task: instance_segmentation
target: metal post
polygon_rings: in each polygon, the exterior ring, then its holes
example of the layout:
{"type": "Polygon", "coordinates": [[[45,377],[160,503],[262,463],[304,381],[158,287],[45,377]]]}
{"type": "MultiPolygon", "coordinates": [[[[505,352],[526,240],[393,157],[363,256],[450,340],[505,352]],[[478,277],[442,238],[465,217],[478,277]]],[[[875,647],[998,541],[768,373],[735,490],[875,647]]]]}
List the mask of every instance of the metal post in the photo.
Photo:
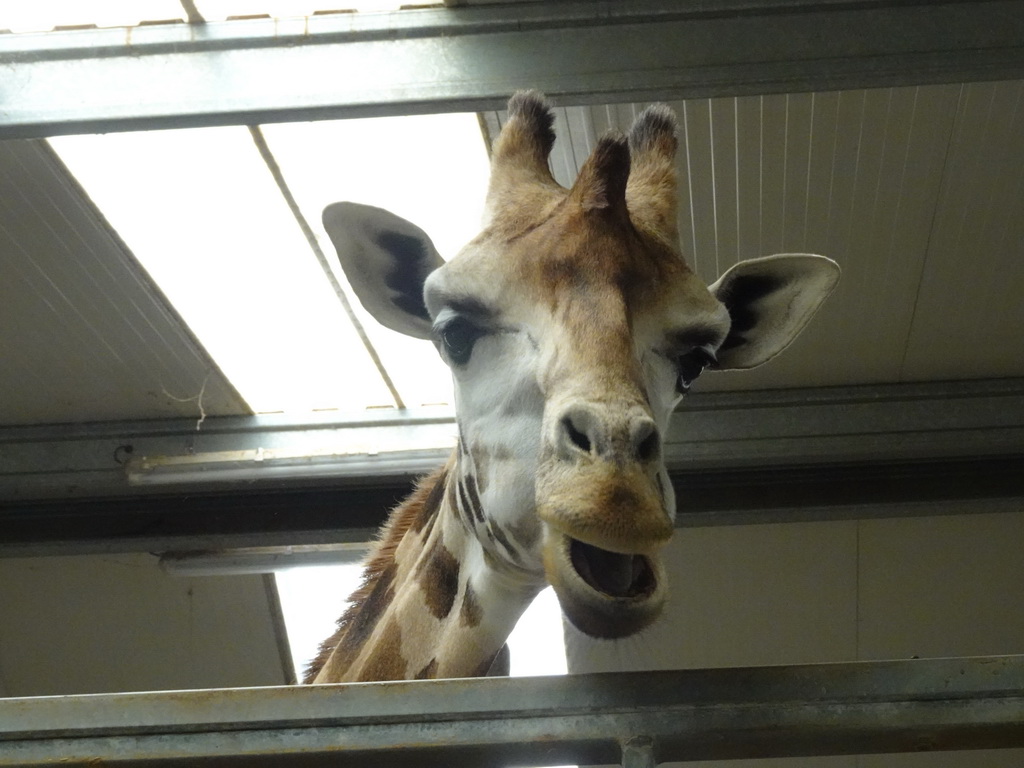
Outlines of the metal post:
{"type": "Polygon", "coordinates": [[[654,741],[650,737],[640,736],[629,739],[622,745],[622,768],[654,768],[657,764],[654,751],[654,741]]]}

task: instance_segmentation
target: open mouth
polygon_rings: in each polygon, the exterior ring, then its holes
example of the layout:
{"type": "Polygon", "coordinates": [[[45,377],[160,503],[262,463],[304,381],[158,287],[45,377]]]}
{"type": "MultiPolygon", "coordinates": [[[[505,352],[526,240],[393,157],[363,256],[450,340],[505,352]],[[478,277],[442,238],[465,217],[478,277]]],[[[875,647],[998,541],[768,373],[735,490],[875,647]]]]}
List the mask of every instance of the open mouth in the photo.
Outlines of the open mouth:
{"type": "Polygon", "coordinates": [[[657,553],[627,554],[611,551],[586,543],[564,533],[549,530],[544,549],[545,574],[554,588],[565,615],[578,630],[594,638],[617,639],[635,634],[651,624],[660,615],[666,596],[666,576],[657,553]]]}
{"type": "Polygon", "coordinates": [[[613,552],[596,547],[575,539],[569,538],[570,561],[575,571],[585,583],[597,591],[614,598],[635,598],[648,596],[653,593],[656,587],[656,580],[654,571],[648,558],[642,555],[632,555],[613,552]]]}

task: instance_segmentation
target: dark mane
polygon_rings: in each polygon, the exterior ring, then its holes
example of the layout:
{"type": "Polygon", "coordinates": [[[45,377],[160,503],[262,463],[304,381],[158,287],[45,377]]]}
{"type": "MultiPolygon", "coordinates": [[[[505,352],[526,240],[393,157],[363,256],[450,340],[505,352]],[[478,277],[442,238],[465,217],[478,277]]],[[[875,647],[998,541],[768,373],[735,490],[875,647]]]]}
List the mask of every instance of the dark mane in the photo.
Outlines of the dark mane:
{"type": "Polygon", "coordinates": [[[380,532],[379,537],[363,564],[363,579],[356,591],[352,593],[348,607],[337,621],[336,630],[331,636],[322,642],[316,656],[307,666],[302,683],[311,684],[341,641],[349,627],[359,614],[382,574],[394,563],[395,552],[410,528],[422,529],[429,518],[438,508],[441,495],[436,489],[443,488],[450,462],[420,480],[412,494],[392,511],[380,532]]]}

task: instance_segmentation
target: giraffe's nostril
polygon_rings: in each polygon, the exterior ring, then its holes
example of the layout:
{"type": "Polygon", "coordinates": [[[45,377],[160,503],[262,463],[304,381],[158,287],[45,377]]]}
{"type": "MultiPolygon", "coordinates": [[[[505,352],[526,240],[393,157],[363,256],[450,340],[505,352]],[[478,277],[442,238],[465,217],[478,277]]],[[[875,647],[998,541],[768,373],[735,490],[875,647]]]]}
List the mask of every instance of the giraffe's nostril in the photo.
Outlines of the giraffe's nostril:
{"type": "Polygon", "coordinates": [[[562,420],[563,429],[570,442],[584,453],[590,453],[592,449],[592,444],[590,439],[586,433],[577,428],[570,416],[565,416],[562,420]]]}
{"type": "Polygon", "coordinates": [[[609,408],[584,403],[574,405],[562,413],[557,423],[555,441],[560,457],[564,460],[576,461],[588,458],[601,458],[619,462],[639,462],[649,464],[659,459],[661,451],[661,438],[657,425],[647,412],[635,407],[628,409],[624,416],[609,408]]]}
{"type": "Polygon", "coordinates": [[[660,447],[658,434],[656,430],[652,430],[649,434],[640,441],[637,447],[637,456],[640,461],[644,462],[648,462],[658,457],[660,447]]]}

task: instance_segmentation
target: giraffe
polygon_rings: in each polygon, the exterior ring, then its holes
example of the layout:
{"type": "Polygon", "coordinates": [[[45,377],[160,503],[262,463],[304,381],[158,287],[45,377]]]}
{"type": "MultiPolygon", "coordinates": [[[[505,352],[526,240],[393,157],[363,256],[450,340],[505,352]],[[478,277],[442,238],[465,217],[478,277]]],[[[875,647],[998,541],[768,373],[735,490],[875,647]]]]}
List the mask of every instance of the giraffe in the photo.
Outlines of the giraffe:
{"type": "Polygon", "coordinates": [[[393,511],[366,563],[363,583],[305,676],[306,683],[477,676],[488,672],[522,611],[545,585],[552,584],[566,618],[581,631],[596,638],[622,638],[638,632],[658,617],[668,592],[660,551],[672,534],[677,501],[662,458],[662,441],[671,412],[704,369],[745,369],[764,363],[787,347],[834,288],[840,271],[833,261],[816,255],[777,255],[738,263],[708,288],[681,256],[676,225],[676,116],[662,104],[646,108],[627,134],[602,137],[569,190],[554,181],[547,162],[554,140],[553,113],[542,94],[519,91],[508,102],[508,121],[494,144],[482,232],[448,262],[442,260],[424,230],[386,211],[349,202],[327,206],[323,221],[355,294],[377,321],[396,331],[432,341],[453,373],[458,440],[452,456],[393,511]]]}

